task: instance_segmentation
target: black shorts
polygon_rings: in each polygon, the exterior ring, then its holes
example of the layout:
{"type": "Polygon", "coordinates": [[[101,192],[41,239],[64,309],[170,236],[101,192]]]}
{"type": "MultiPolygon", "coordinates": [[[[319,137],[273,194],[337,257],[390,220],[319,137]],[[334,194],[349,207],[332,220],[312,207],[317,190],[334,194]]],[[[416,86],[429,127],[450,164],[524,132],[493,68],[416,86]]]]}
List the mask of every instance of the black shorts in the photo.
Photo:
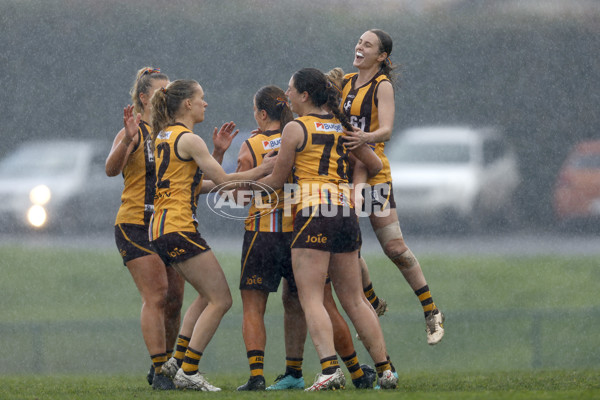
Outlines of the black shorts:
{"type": "Polygon", "coordinates": [[[244,237],[241,261],[240,290],[258,290],[270,292],[277,292],[282,277],[288,281],[289,288],[291,292],[297,292],[296,286],[293,274],[291,259],[291,250],[292,232],[264,232],[246,231],[244,237]]]}
{"type": "Polygon", "coordinates": [[[137,258],[156,254],[156,250],[150,242],[148,232],[148,226],[133,224],[117,224],[115,227],[115,241],[124,264],[137,258]]]}
{"type": "Polygon", "coordinates": [[[396,205],[393,194],[392,182],[388,182],[386,183],[380,183],[363,189],[362,194],[364,199],[362,208],[362,212],[369,215],[389,209],[395,209],[396,205]]]}
{"type": "Polygon", "coordinates": [[[166,265],[182,262],[192,257],[209,250],[210,248],[198,232],[173,232],[161,236],[151,242],[154,246],[158,254],[166,265]]]}
{"type": "Polygon", "coordinates": [[[319,250],[334,253],[345,253],[354,251],[360,249],[361,243],[360,229],[358,219],[353,210],[341,206],[337,206],[337,212],[333,216],[329,213],[325,216],[321,214],[319,207],[308,210],[302,210],[297,213],[294,220],[294,237],[291,248],[306,248],[319,250]],[[349,209],[351,214],[346,214],[349,209]]]}

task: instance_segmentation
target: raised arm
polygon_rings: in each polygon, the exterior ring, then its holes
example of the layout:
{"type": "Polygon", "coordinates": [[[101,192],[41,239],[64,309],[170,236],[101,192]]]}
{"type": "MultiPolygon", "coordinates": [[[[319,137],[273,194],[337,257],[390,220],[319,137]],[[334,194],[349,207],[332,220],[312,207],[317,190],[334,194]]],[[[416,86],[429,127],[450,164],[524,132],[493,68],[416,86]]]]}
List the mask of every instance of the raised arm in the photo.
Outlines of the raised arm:
{"type": "Polygon", "coordinates": [[[134,115],[133,110],[133,106],[130,105],[124,108],[124,127],[116,135],[109,154],[105,163],[105,171],[108,177],[116,176],[121,173],[128,160],[128,157],[139,140],[138,129],[139,123],[141,120],[141,114],[134,115]]]}

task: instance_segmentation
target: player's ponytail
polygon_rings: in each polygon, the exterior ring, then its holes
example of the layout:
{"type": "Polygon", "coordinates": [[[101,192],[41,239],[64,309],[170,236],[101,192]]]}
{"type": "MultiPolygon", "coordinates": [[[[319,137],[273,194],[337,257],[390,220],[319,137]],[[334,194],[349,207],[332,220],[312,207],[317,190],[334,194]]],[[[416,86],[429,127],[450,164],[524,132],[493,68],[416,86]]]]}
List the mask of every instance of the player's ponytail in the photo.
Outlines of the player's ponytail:
{"type": "Polygon", "coordinates": [[[155,142],[156,138],[167,126],[172,125],[175,121],[175,116],[183,101],[193,97],[198,83],[193,80],[177,80],[170,83],[166,88],[162,88],[156,91],[151,99],[152,111],[152,141],[155,142]]]}
{"type": "Polygon", "coordinates": [[[149,92],[152,86],[152,82],[155,80],[169,80],[168,76],[160,71],[160,69],[151,67],[144,67],[137,71],[135,81],[130,91],[131,100],[134,107],[134,112],[142,114],[144,111],[144,106],[140,99],[140,94],[145,93],[143,94],[153,95],[149,92]]]}
{"type": "Polygon", "coordinates": [[[369,31],[375,34],[378,38],[380,43],[379,48],[380,53],[387,53],[387,58],[381,62],[380,71],[385,75],[386,75],[392,84],[395,85],[397,80],[396,73],[393,71],[396,69],[396,65],[393,64],[390,57],[392,52],[393,46],[393,42],[391,36],[386,32],[380,29],[371,29],[369,31]]]}
{"type": "Polygon", "coordinates": [[[293,120],[293,115],[290,108],[284,91],[278,87],[272,85],[266,86],[258,90],[254,97],[254,101],[257,109],[265,111],[270,119],[279,121],[281,130],[289,121],[293,120]]]}

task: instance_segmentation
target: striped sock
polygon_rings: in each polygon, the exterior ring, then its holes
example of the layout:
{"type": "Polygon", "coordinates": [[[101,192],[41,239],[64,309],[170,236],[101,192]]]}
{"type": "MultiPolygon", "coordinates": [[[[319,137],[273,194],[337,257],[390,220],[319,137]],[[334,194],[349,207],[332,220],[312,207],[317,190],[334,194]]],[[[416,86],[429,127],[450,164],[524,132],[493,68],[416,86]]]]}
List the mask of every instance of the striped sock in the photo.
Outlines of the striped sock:
{"type": "Polygon", "coordinates": [[[414,292],[418,297],[423,309],[425,317],[427,317],[432,313],[433,313],[438,309],[433,301],[428,285],[426,285],[419,289],[414,292]]]}
{"type": "Polygon", "coordinates": [[[377,295],[375,293],[371,282],[369,285],[363,289],[365,296],[369,301],[374,309],[378,308],[379,303],[379,299],[377,295]]]}
{"type": "Polygon", "coordinates": [[[320,360],[321,365],[322,369],[322,374],[326,375],[330,375],[334,373],[339,367],[339,363],[336,355],[332,355],[334,356],[327,357],[320,360]]]}
{"type": "Polygon", "coordinates": [[[386,361],[376,364],[375,363],[375,368],[379,377],[382,377],[384,371],[387,370],[391,370],[390,362],[386,360],[386,361]]]}
{"type": "Polygon", "coordinates": [[[392,362],[391,361],[390,357],[388,354],[387,359],[390,364],[391,370],[392,372],[396,372],[396,370],[392,362]]]}
{"type": "Polygon", "coordinates": [[[193,375],[198,372],[198,364],[202,357],[203,353],[195,350],[188,346],[187,350],[186,350],[184,359],[181,367],[186,375],[193,375]]]}
{"type": "Polygon", "coordinates": [[[149,356],[151,357],[155,372],[155,374],[160,374],[162,369],[162,365],[167,361],[167,357],[166,353],[162,353],[153,355],[149,356]]]}
{"type": "Polygon", "coordinates": [[[187,337],[182,335],[179,335],[177,340],[175,352],[173,356],[177,361],[178,366],[181,367],[185,354],[186,351],[189,345],[190,338],[187,337]]]}
{"type": "Polygon", "coordinates": [[[249,363],[251,374],[251,376],[262,376],[264,373],[264,351],[260,350],[252,350],[247,352],[247,356],[249,363]]]}
{"type": "Polygon", "coordinates": [[[302,369],[303,358],[298,358],[286,357],[286,366],[285,375],[290,375],[294,377],[295,378],[300,378],[303,376],[302,369]]]}
{"type": "Polygon", "coordinates": [[[342,360],[348,369],[351,375],[351,379],[354,381],[365,375],[358,361],[358,358],[355,352],[350,355],[346,357],[342,357],[342,360]]]}

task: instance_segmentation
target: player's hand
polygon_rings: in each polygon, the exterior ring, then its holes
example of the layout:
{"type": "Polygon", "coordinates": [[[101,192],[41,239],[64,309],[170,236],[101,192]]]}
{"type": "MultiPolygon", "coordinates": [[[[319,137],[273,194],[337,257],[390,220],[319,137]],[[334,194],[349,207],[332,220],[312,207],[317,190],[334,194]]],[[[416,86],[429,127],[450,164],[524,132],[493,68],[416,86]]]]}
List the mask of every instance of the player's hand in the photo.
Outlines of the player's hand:
{"type": "Polygon", "coordinates": [[[219,130],[215,127],[213,133],[213,137],[214,151],[223,155],[231,145],[232,141],[239,132],[239,129],[235,130],[236,124],[233,122],[230,122],[223,124],[219,130]]]}
{"type": "Polygon", "coordinates": [[[353,127],[353,131],[343,130],[345,135],[344,139],[344,143],[345,147],[349,150],[353,150],[361,146],[362,144],[367,143],[369,138],[367,133],[366,133],[357,127],[353,127]]]}
{"type": "Polygon", "coordinates": [[[273,150],[266,154],[260,167],[262,167],[265,175],[269,174],[273,171],[274,167],[277,157],[277,151],[273,150]]]}
{"type": "Polygon", "coordinates": [[[125,133],[123,140],[126,145],[129,145],[135,138],[138,132],[138,127],[141,120],[141,114],[134,114],[134,106],[130,105],[124,108],[123,114],[123,118],[125,133]]]}

